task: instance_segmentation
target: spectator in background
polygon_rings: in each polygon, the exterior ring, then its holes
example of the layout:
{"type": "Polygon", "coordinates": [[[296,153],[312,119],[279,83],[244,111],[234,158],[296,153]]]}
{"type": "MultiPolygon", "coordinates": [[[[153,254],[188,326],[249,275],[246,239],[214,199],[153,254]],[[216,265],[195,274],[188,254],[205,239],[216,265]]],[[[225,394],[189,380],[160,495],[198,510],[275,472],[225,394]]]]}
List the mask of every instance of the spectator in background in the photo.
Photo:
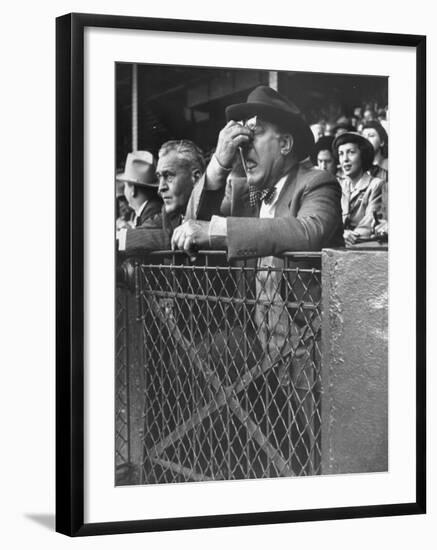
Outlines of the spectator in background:
{"type": "Polygon", "coordinates": [[[171,140],[162,145],[158,155],[157,176],[159,181],[158,192],[163,200],[163,205],[161,215],[148,220],[135,229],[121,230],[117,236],[119,250],[129,252],[136,250],[150,251],[155,250],[170,250],[171,239],[174,229],[182,222],[184,213],[193,188],[204,172],[204,161],[202,151],[190,140],[171,140]]]}
{"type": "Polygon", "coordinates": [[[325,130],[324,135],[327,136],[334,136],[335,130],[335,124],[330,122],[329,122],[325,124],[325,130]]]}
{"type": "Polygon", "coordinates": [[[363,119],[363,123],[366,123],[375,120],[376,117],[374,112],[373,109],[368,106],[364,109],[362,121],[363,119]]]}
{"type": "Polygon", "coordinates": [[[352,128],[350,122],[348,118],[343,116],[338,119],[334,128],[334,137],[337,137],[342,134],[348,132],[352,131],[352,128]]]}
{"type": "Polygon", "coordinates": [[[116,215],[117,216],[116,223],[116,230],[118,231],[119,229],[131,227],[133,226],[133,222],[135,215],[134,211],[130,208],[126,198],[122,195],[118,195],[116,198],[116,208],[117,206],[116,215]]]}
{"type": "Polygon", "coordinates": [[[372,121],[363,126],[362,135],[371,142],[375,152],[373,164],[369,171],[372,176],[379,178],[383,181],[381,205],[377,214],[378,224],[375,230],[378,235],[388,235],[388,136],[386,131],[379,121],[372,121]]]}
{"type": "Polygon", "coordinates": [[[319,122],[310,126],[312,132],[314,137],[314,140],[317,144],[317,142],[320,138],[324,136],[325,130],[325,126],[323,122],[319,122]]]}
{"type": "Polygon", "coordinates": [[[140,227],[150,219],[160,215],[162,203],[157,194],[158,184],[156,177],[153,155],[147,151],[136,151],[128,154],[126,160],[124,172],[116,176],[117,180],[124,183],[124,195],[129,205],[135,213],[135,217],[133,221],[134,227],[140,227]]]}
{"type": "Polygon", "coordinates": [[[370,169],[371,175],[379,178],[386,182],[388,181],[388,136],[386,131],[378,121],[372,121],[364,124],[361,134],[370,141],[374,149],[374,156],[373,165],[370,169]]]}
{"type": "Polygon", "coordinates": [[[362,116],[362,107],[358,106],[354,108],[353,115],[356,119],[361,120],[362,116]]]}
{"type": "Polygon", "coordinates": [[[333,136],[322,136],[316,143],[311,154],[311,159],[314,166],[321,170],[327,170],[331,175],[336,175],[337,169],[337,163],[334,155],[332,151],[332,145],[334,140],[333,136]]]}
{"type": "Polygon", "coordinates": [[[386,109],[382,108],[379,108],[377,112],[377,119],[379,122],[384,121],[387,119],[386,109]]]}
{"type": "Polygon", "coordinates": [[[344,230],[343,236],[347,246],[351,246],[362,240],[369,239],[375,227],[375,218],[380,210],[381,204],[383,181],[372,176],[367,172],[372,166],[374,155],[374,149],[370,142],[358,133],[348,132],[337,137],[333,144],[333,151],[342,168],[342,175],[340,182],[342,189],[342,207],[344,230]]]}
{"type": "Polygon", "coordinates": [[[359,118],[353,115],[350,119],[351,132],[352,131],[356,131],[359,123],[359,118]]]}

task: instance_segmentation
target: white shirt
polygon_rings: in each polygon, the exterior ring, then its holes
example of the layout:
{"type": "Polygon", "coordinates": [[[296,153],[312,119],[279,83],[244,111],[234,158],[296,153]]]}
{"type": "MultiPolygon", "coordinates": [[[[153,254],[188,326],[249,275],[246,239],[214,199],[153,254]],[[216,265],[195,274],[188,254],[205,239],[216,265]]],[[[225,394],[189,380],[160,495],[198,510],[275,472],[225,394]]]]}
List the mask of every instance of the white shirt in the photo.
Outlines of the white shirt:
{"type": "Polygon", "coordinates": [[[277,182],[275,186],[275,193],[273,201],[269,204],[265,204],[262,200],[260,211],[259,218],[274,218],[276,210],[276,205],[281,192],[287,178],[287,175],[285,175],[277,182]]]}

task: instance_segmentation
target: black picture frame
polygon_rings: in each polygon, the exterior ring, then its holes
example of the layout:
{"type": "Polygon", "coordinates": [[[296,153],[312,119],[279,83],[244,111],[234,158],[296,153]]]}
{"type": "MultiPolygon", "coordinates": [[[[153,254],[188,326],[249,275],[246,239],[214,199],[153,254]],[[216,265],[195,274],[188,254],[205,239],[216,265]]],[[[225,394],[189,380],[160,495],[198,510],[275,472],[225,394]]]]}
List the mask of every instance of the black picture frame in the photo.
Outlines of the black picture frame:
{"type": "Polygon", "coordinates": [[[56,153],[57,205],[56,268],[57,281],[56,296],[56,396],[56,531],[71,536],[77,536],[249,525],[417,514],[426,513],[426,404],[425,400],[426,318],[425,193],[426,157],[426,40],[424,36],[226,23],[88,14],[68,14],[56,19],[56,153]],[[417,65],[416,84],[416,186],[417,208],[416,275],[417,279],[416,340],[416,498],[414,502],[383,505],[222,515],[92,523],[84,523],[84,246],[84,31],[85,27],[102,27],[110,29],[132,29],[302,40],[398,46],[415,48],[417,65]]]}

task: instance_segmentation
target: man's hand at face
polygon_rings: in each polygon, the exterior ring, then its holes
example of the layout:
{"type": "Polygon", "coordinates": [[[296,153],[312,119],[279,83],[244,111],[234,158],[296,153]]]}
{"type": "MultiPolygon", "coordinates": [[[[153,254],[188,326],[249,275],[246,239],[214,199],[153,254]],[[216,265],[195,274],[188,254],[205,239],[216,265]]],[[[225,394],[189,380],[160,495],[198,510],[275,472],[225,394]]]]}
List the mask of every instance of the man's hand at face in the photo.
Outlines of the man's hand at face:
{"type": "Polygon", "coordinates": [[[174,230],[172,238],[172,249],[179,249],[185,251],[190,258],[191,262],[195,260],[197,250],[204,248],[209,248],[209,227],[210,223],[206,221],[192,220],[188,220],[174,230]]]}
{"type": "Polygon", "coordinates": [[[234,121],[230,121],[220,132],[218,139],[217,147],[215,153],[217,160],[222,167],[229,170],[232,166],[233,161],[239,147],[247,145],[252,140],[252,131],[248,128],[234,121]]]}

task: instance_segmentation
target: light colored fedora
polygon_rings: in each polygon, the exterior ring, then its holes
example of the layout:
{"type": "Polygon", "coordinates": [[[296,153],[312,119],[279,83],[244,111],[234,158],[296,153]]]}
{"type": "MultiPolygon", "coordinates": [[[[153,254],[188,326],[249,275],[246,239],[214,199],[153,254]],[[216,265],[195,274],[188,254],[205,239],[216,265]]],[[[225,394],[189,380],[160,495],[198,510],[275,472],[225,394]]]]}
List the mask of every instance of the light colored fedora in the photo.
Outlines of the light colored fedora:
{"type": "Polygon", "coordinates": [[[116,180],[142,186],[153,188],[158,188],[158,183],[156,175],[153,155],[147,151],[135,151],[127,154],[124,172],[116,176],[116,180]]]}

